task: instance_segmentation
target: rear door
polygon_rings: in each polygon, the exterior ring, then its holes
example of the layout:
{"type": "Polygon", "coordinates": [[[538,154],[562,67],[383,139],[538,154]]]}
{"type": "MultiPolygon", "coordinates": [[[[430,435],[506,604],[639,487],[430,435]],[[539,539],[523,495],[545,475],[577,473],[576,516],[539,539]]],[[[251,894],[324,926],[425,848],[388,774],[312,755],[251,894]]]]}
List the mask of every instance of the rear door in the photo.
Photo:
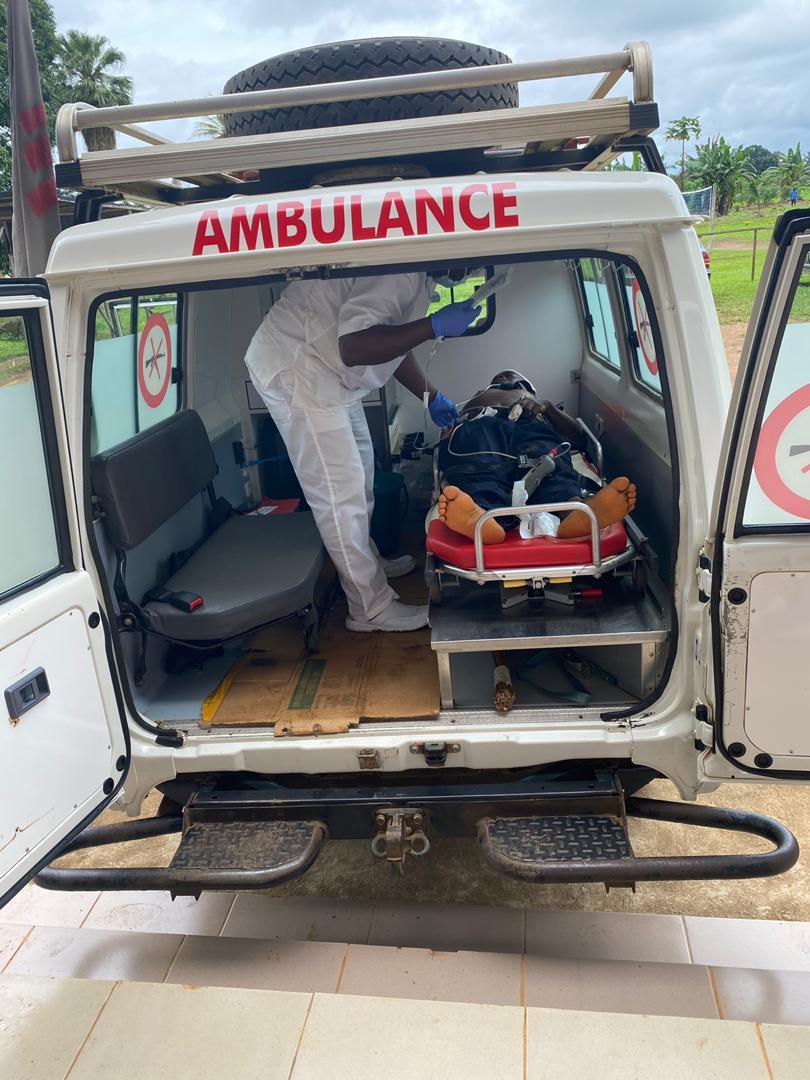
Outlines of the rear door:
{"type": "Polygon", "coordinates": [[[0,907],[73,835],[95,817],[119,789],[129,765],[128,737],[111,676],[105,624],[91,580],[83,569],[47,290],[43,283],[0,283],[0,620],[0,907]]]}
{"type": "Polygon", "coordinates": [[[810,215],[806,210],[786,213],[777,223],[761,279],[732,400],[715,503],[711,607],[716,693],[716,749],[747,774],[807,780],[810,776],[810,215]]]}

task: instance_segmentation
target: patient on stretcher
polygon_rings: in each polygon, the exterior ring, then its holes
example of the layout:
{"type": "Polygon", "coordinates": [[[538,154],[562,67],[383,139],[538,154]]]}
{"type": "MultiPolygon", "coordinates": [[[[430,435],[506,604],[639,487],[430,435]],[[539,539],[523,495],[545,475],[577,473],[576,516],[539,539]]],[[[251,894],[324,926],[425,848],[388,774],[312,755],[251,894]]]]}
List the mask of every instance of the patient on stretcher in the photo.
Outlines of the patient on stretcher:
{"type": "MultiPolygon", "coordinates": [[[[529,495],[528,504],[585,501],[594,513],[601,529],[614,524],[632,512],[636,503],[636,486],[626,477],[619,477],[600,489],[574,469],[567,448],[584,449],[583,431],[575,421],[549,402],[538,400],[530,384],[516,372],[508,371],[495,375],[490,386],[470,399],[463,408],[461,422],[439,448],[439,466],[445,483],[437,505],[440,519],[452,530],[472,539],[476,523],[486,510],[512,505],[513,484],[527,475],[526,460],[537,462],[551,452],[554,456],[554,468],[529,495]]],[[[560,514],[559,538],[570,539],[590,535],[590,517],[576,510],[560,514]]],[[[517,517],[488,520],[483,526],[482,537],[484,544],[500,543],[517,522],[517,517]]]]}

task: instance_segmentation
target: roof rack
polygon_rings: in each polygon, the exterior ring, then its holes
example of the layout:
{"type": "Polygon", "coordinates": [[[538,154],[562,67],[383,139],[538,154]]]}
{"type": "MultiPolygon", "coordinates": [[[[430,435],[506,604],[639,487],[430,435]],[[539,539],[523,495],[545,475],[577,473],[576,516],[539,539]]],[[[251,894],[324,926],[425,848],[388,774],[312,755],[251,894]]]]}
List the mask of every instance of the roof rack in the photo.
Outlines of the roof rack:
{"type": "MultiPolygon", "coordinates": [[[[635,42],[616,52],[573,58],[479,66],[231,94],[179,101],[97,108],[78,102],[62,106],[57,119],[57,185],[74,190],[115,192],[149,202],[176,203],[263,191],[287,190],[308,185],[325,166],[350,168],[358,180],[358,163],[381,165],[404,162],[422,169],[419,175],[439,176],[472,171],[498,172],[531,169],[598,169],[629,149],[649,150],[647,137],[658,125],[658,108],[653,99],[652,60],[647,42],[635,42]],[[587,99],[576,102],[389,121],[230,138],[173,142],[143,127],[139,123],[415,93],[432,92],[508,82],[524,82],[600,73],[602,77],[587,99]],[[145,145],[112,150],[79,153],[76,136],[79,131],[100,126],[113,128],[145,145]],[[632,75],[633,99],[606,96],[627,71],[632,75]],[[242,170],[259,170],[259,181],[244,180],[242,170]]],[[[661,158],[649,151],[647,165],[656,170],[661,158]]]]}

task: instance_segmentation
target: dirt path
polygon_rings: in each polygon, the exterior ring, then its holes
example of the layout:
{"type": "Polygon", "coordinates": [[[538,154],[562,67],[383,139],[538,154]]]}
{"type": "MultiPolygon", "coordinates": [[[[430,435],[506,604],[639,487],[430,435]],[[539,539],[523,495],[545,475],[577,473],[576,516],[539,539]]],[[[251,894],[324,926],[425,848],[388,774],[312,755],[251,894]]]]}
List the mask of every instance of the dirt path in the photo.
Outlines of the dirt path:
{"type": "Polygon", "coordinates": [[[738,365],[748,323],[740,322],[721,325],[721,331],[726,352],[729,369],[732,381],[736,376],[738,365]]]}

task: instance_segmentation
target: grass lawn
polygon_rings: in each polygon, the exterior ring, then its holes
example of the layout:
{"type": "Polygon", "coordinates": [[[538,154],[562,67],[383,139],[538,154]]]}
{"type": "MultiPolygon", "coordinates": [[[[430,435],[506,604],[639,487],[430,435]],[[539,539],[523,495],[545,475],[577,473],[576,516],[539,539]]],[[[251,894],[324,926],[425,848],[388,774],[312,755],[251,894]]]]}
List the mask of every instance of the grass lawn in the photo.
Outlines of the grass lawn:
{"type": "MultiPolygon", "coordinates": [[[[715,220],[711,265],[712,271],[711,286],[721,324],[744,322],[749,318],[759,278],[772,231],[777,218],[788,206],[784,203],[764,207],[761,212],[751,207],[743,207],[715,220]],[[758,236],[755,280],[751,281],[751,264],[754,227],[760,229],[758,236]],[[748,230],[725,236],[725,231],[733,229],[748,230]]],[[[810,318],[810,294],[810,286],[802,286],[793,311],[794,316],[810,318]]],[[[705,222],[696,229],[704,244],[708,243],[709,223],[705,222]]]]}

